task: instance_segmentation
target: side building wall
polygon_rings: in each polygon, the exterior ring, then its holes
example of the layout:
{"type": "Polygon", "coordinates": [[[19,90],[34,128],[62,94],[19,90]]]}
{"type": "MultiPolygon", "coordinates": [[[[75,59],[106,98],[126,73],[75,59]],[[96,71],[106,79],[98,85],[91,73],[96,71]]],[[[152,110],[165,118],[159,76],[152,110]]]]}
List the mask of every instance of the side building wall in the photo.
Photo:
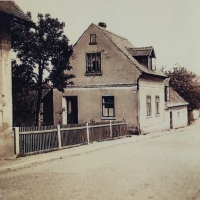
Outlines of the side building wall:
{"type": "Polygon", "coordinates": [[[149,133],[154,131],[158,131],[165,130],[165,126],[164,99],[164,86],[163,79],[159,78],[146,77],[139,80],[139,95],[140,101],[139,105],[140,121],[140,129],[142,133],[149,133]],[[150,110],[151,114],[147,113],[147,97],[150,97],[150,106],[151,106],[150,110]],[[157,95],[159,98],[159,113],[156,113],[156,99],[157,95]]]}
{"type": "Polygon", "coordinates": [[[179,106],[175,107],[170,107],[169,109],[165,110],[165,115],[166,129],[170,129],[170,112],[172,112],[172,129],[184,127],[188,125],[188,113],[187,106],[179,106]]]}
{"type": "Polygon", "coordinates": [[[53,90],[51,90],[45,97],[43,100],[43,125],[52,125],[54,120],[53,119],[53,112],[54,114],[53,107],[53,90]]]}

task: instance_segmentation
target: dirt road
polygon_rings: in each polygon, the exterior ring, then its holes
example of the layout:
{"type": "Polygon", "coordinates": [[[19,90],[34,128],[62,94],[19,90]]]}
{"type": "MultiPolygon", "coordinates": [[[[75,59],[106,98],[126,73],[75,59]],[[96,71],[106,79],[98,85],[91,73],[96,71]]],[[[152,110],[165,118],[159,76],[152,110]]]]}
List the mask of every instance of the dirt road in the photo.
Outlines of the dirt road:
{"type": "Polygon", "coordinates": [[[102,199],[105,200],[143,200],[147,199],[160,200],[196,200],[200,199],[200,131],[197,129],[190,130],[169,134],[154,138],[150,138],[136,143],[127,143],[85,154],[36,165],[30,168],[22,169],[17,171],[0,174],[0,200],[31,200],[35,199],[44,200],[86,200],[102,199]]]}

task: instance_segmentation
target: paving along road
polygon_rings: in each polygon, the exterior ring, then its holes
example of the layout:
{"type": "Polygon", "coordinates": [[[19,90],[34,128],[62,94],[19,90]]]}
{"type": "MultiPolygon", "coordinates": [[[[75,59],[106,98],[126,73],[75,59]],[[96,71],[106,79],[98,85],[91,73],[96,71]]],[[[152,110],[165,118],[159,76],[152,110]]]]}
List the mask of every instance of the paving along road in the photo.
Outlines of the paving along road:
{"type": "Polygon", "coordinates": [[[92,200],[96,199],[109,200],[143,200],[147,199],[160,200],[166,199],[169,200],[196,200],[200,199],[200,131],[196,128],[189,130],[164,135],[154,138],[149,138],[145,140],[137,142],[129,142],[108,148],[88,153],[57,160],[41,164],[34,165],[33,167],[0,174],[0,200],[34,200],[32,199],[47,200],[92,200]]]}

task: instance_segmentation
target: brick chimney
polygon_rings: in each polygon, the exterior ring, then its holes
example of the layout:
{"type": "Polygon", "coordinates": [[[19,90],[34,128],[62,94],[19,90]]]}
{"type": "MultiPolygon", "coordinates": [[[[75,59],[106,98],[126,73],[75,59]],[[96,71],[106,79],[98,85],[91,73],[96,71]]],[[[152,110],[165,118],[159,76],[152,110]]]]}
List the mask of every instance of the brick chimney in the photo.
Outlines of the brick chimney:
{"type": "Polygon", "coordinates": [[[98,26],[104,28],[105,30],[107,26],[106,23],[102,22],[99,22],[98,26]]]}

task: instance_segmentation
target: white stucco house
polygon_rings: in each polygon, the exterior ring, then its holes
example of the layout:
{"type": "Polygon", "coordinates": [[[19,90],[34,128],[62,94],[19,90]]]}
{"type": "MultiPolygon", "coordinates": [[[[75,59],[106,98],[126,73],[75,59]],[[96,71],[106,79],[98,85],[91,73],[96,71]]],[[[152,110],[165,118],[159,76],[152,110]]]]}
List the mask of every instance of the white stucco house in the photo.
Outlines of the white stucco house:
{"type": "Polygon", "coordinates": [[[174,129],[187,126],[188,124],[188,111],[187,107],[189,103],[184,100],[172,87],[169,87],[168,89],[167,96],[165,104],[165,117],[166,129],[174,129]]]}

